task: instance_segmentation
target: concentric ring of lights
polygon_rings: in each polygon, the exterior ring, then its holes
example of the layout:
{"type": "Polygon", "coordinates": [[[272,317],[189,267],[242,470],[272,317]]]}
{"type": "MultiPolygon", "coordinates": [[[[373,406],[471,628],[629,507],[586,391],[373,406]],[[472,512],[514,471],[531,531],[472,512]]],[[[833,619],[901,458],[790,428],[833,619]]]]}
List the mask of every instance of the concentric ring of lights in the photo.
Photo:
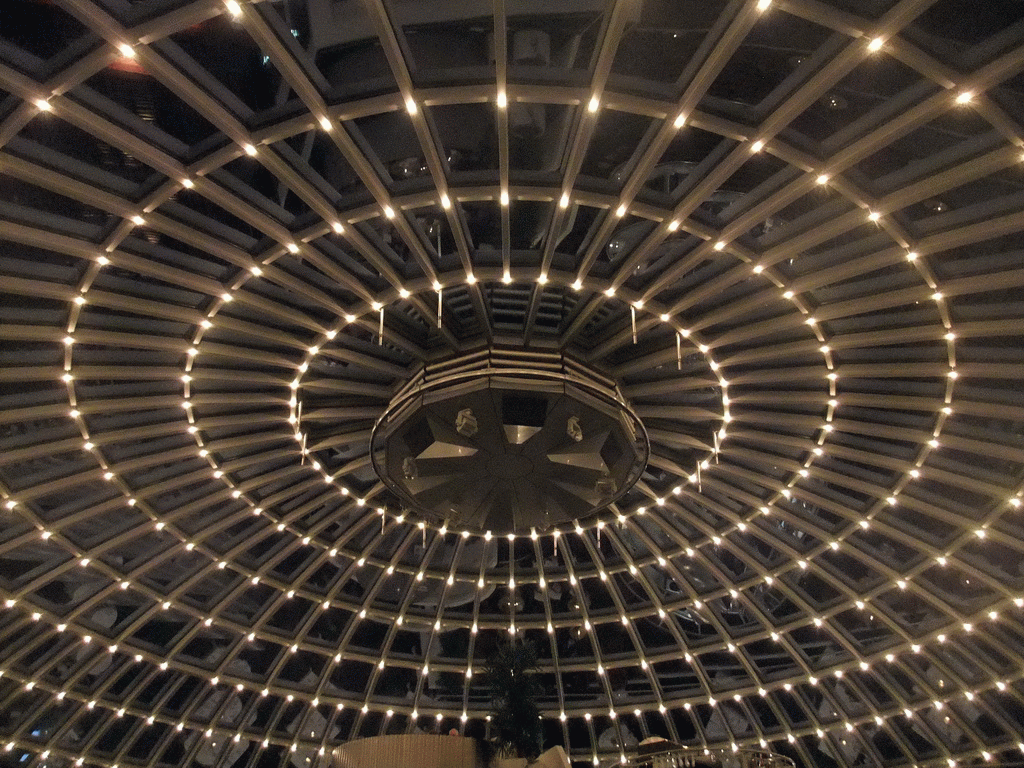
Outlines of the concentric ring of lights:
{"type": "MultiPolygon", "coordinates": [[[[191,370],[192,363],[193,363],[197,354],[189,354],[186,358],[186,371],[191,370]]],[[[816,335],[819,335],[819,340],[824,340],[821,334],[820,328],[818,327],[816,323],[808,323],[814,328],[816,335]]],[[[908,256],[908,259],[917,265],[920,265],[920,262],[915,255],[912,254],[908,256]]],[[[831,379],[830,393],[828,394],[834,395],[836,394],[835,387],[835,379],[831,379]]],[[[697,348],[707,357],[707,349],[705,345],[701,345],[697,348]]],[[[201,341],[202,331],[197,331],[195,342],[197,344],[201,341]]],[[[823,350],[830,369],[832,367],[828,352],[823,350]]],[[[232,300],[229,293],[225,293],[222,298],[225,302],[232,300]]],[[[790,482],[787,485],[787,487],[792,487],[797,482],[797,478],[792,478],[790,482]]],[[[237,498],[241,496],[241,494],[237,489],[233,489],[232,494],[237,498]]],[[[187,398],[189,392],[188,387],[189,381],[185,381],[185,393],[187,398]]],[[[242,283],[240,282],[233,286],[232,285],[233,290],[237,290],[241,287],[242,283]]],[[[254,506],[254,513],[259,514],[263,511],[259,508],[254,506]]],[[[85,285],[81,295],[84,297],[89,287],[85,285]]],[[[346,324],[349,322],[354,322],[356,318],[350,317],[346,319],[346,324]]],[[[724,379],[720,379],[720,381],[723,385],[723,391],[727,383],[724,379]]],[[[325,335],[325,339],[329,341],[330,330],[325,335]]],[[[162,530],[163,522],[156,522],[155,525],[160,526],[162,530]]],[[[918,463],[919,467],[923,462],[923,458],[919,458],[918,463]]],[[[800,567],[805,569],[806,564],[801,561],[800,567]]],[[[637,307],[637,301],[633,301],[631,304],[632,306],[637,307]]],[[[780,495],[785,495],[786,493],[785,489],[780,491],[780,495]]],[[[607,295],[609,289],[605,289],[601,292],[607,295]]],[[[727,409],[727,400],[724,400],[723,406],[727,409]]],[[[380,306],[375,307],[377,308],[371,307],[371,312],[374,309],[380,310],[380,306]]],[[[947,403],[951,398],[951,394],[947,394],[947,403]]],[[[279,530],[284,530],[280,526],[284,525],[284,523],[279,523],[279,530]]],[[[253,276],[258,274],[256,270],[253,270],[252,272],[253,276]]],[[[189,414],[190,420],[192,415],[190,409],[187,409],[189,414]]],[[[76,305],[80,307],[83,302],[76,302],[76,305]]],[[[664,322],[664,318],[660,315],[658,319],[664,322]]],[[[310,350],[310,359],[315,353],[310,350]]],[[[710,464],[705,464],[704,467],[705,469],[709,468],[710,464]]],[[[71,405],[74,405],[76,403],[72,397],[71,405]]],[[[709,368],[714,362],[712,359],[709,363],[709,368]]],[[[820,439],[823,443],[824,437],[824,432],[820,439]]],[[[689,479],[691,483],[695,479],[691,476],[689,479]]],[[[69,380],[69,393],[71,390],[71,383],[69,380]]],[[[73,332],[74,328],[69,326],[69,330],[73,332]]],[[[67,347],[70,349],[72,345],[67,343],[67,347]]],[[[899,488],[894,490],[894,494],[900,490],[899,488]]],[[[717,364],[715,364],[713,369],[717,369],[717,364]]],[[[835,407],[830,405],[830,411],[835,407]]],[[[211,459],[211,465],[216,466],[214,462],[213,463],[211,459]]],[[[300,365],[300,374],[303,372],[300,365]]],[[[716,248],[716,250],[724,250],[721,248],[716,248]]],[[[786,298],[793,298],[790,296],[784,296],[786,298]]],[[[112,474],[108,469],[107,474],[112,474]]],[[[936,300],[938,301],[941,297],[940,295],[936,300]]],[[[210,317],[212,317],[214,313],[212,311],[210,317]]],[[[808,467],[812,459],[808,461],[808,467]]],[[[745,525],[742,522],[737,525],[745,525]]],[[[715,595],[710,595],[711,598],[715,597],[715,595]]],[[[642,302],[639,302],[641,308],[642,306],[642,302]]],[[[204,326],[199,327],[205,330],[204,326]]],[[[70,371],[70,367],[67,367],[67,370],[70,371]]],[[[935,432],[936,436],[938,435],[938,431],[935,432]]],[[[760,511],[765,512],[764,508],[760,511]]],[[[86,437],[89,435],[85,434],[83,435],[86,437]]],[[[266,263],[270,263],[269,259],[266,263]]],[[[188,376],[187,372],[184,376],[188,376]]],[[[215,470],[215,472],[219,472],[219,470],[215,470]]],[[[738,528],[738,530],[742,530],[742,528],[738,528]]],[[[229,487],[232,487],[229,482],[229,487]]],[[[801,310],[804,311],[803,309],[801,306],[801,310]]],[[[293,249],[287,249],[290,251],[293,249]]],[[[681,333],[683,331],[677,331],[681,333]]],[[[112,479],[111,477],[106,479],[112,479]]],[[[578,529],[576,533],[579,533],[578,529]]],[[[952,381],[952,376],[950,380],[952,381]]],[[[686,334],[687,336],[690,334],[686,334]]],[[[952,341],[950,338],[950,342],[952,341]]],[[[219,476],[223,476],[222,474],[219,476]]]]}
{"type": "MultiPolygon", "coordinates": [[[[934,636],[940,643],[946,640],[946,634],[942,633],[939,633],[934,636]]],[[[12,509],[17,506],[16,502],[12,502],[9,498],[7,505],[8,509],[12,509]]],[[[231,731],[224,731],[216,730],[213,732],[223,735],[232,735],[231,731]]],[[[1016,605],[1023,601],[1019,597],[1014,599],[1014,604],[1016,605]]],[[[916,644],[915,646],[912,646],[912,650],[916,649],[915,652],[920,651],[920,645],[916,644]]],[[[891,661],[892,659],[892,653],[885,655],[887,656],[886,660],[891,661]]],[[[834,672],[837,676],[843,671],[837,668],[834,672]]],[[[963,631],[970,631],[970,625],[964,627],[963,631]]],[[[881,587],[874,590],[877,592],[881,592],[885,587],[881,587]]],[[[1018,504],[1014,504],[1013,506],[1019,506],[1019,500],[1015,496],[1013,500],[1018,501],[1018,504]]],[[[33,681],[28,681],[24,683],[27,685],[31,684],[33,685],[36,684],[31,682],[33,681]]],[[[983,617],[979,616],[979,620],[973,623],[980,623],[983,617]]],[[[76,402],[72,396],[71,403],[73,406],[76,402]]],[[[951,547],[948,551],[955,551],[956,547],[951,547]]],[[[985,528],[979,528],[979,536],[984,529],[985,528]]],[[[81,420],[76,416],[76,421],[81,424],[81,420]]],[[[972,696],[977,695],[977,692],[970,692],[972,696]]],[[[918,466],[920,466],[922,459],[918,459],[918,466]]],[[[159,526],[163,524],[160,522],[154,523],[159,526]]],[[[989,618],[994,620],[996,619],[989,614],[989,618]]],[[[862,661],[861,664],[865,664],[870,662],[862,661]]],[[[69,393],[73,390],[69,385],[69,393]]],[[[952,695],[946,701],[952,700],[952,695]]],[[[936,701],[941,703],[943,701],[937,699],[936,701]]],[[[791,484],[796,483],[795,478],[791,484]]],[[[238,736],[239,734],[235,732],[234,736],[238,736]]],[[[938,435],[938,427],[935,434],[938,435]]],[[[180,606],[174,606],[179,609],[180,609],[180,606]]],[[[237,683],[238,685],[242,685],[242,683],[237,683]]],[[[83,436],[88,437],[88,435],[86,434],[83,436]]],[[[87,564],[87,559],[84,564],[87,564]]],[[[62,624],[57,626],[63,626],[62,624]]],[[[70,343],[68,346],[71,347],[70,343]]],[[[917,259],[912,259],[915,261],[917,259]]],[[[111,477],[107,479],[112,479],[111,477]]],[[[338,702],[339,704],[342,702],[338,702]]],[[[70,370],[70,368],[67,369],[70,370]]],[[[949,396],[946,397],[949,398],[949,396]]]]}
{"type": "MultiPolygon", "coordinates": [[[[402,288],[388,303],[375,302],[361,312],[348,313],[340,323],[324,332],[321,341],[310,347],[297,368],[295,379],[289,384],[292,394],[289,400],[288,422],[294,427],[294,439],[301,446],[306,446],[306,434],[302,428],[299,404],[303,378],[323,348],[331,343],[345,327],[363,321],[375,335],[383,328],[385,340],[388,334],[386,325],[380,325],[382,313],[399,301],[405,301],[418,295],[432,298],[444,290],[444,285],[438,282],[426,289],[402,288]]],[[[722,425],[716,431],[719,450],[728,436],[727,426],[730,421],[727,390],[729,382],[718,372],[719,366],[710,354],[710,348],[693,340],[689,331],[672,322],[668,314],[646,306],[641,298],[623,299],[634,312],[643,312],[655,321],[670,329],[673,335],[678,335],[680,345],[684,340],[702,354],[718,381],[722,391],[722,425]]],[[[584,530],[614,522],[621,523],[624,519],[622,512],[604,512],[590,517],[575,528],[584,530]]],[[[543,283],[581,291],[586,289],[576,283],[570,285],[568,276],[552,272],[544,277],[543,283]]],[[[325,483],[334,484],[345,497],[351,495],[349,489],[337,484],[336,479],[323,470],[318,462],[313,461],[312,468],[321,473],[325,483]]],[[[562,525],[539,534],[543,536],[561,536],[575,529],[562,525]]],[[[377,511],[402,522],[407,518],[404,511],[392,511],[378,506],[377,511]]],[[[715,454],[713,449],[697,462],[703,470],[709,467],[715,454]]],[[[600,288],[600,293],[611,301],[617,294],[612,287],[600,288]]],[[[426,519],[424,524],[432,529],[448,531],[447,525],[441,525],[426,519]]],[[[695,465],[693,476],[680,478],[680,482],[695,482],[698,470],[695,465]]],[[[471,285],[485,281],[475,277],[465,280],[471,285]]],[[[466,535],[480,535],[469,530],[466,535]]],[[[359,499],[360,506],[366,501],[359,499]]],[[[503,283],[516,282],[512,279],[503,283]]]]}
{"type": "MultiPolygon", "coordinates": [[[[188,362],[186,370],[190,370],[191,368],[191,364],[195,357],[195,355],[190,355],[186,358],[188,362]]],[[[789,485],[792,486],[796,481],[795,477],[790,483],[789,485]]],[[[200,334],[197,333],[197,337],[196,342],[198,343],[200,339],[200,334]]],[[[806,565],[802,562],[801,561],[800,567],[806,567],[806,565]]],[[[830,393],[831,394],[835,394],[835,392],[834,387],[830,393]]],[[[353,321],[352,320],[351,318],[347,318],[348,323],[349,322],[353,321]]],[[[162,526],[163,524],[159,522],[155,525],[162,526]]],[[[706,349],[702,349],[701,351],[706,354],[706,349]]],[[[819,330],[815,325],[815,331],[818,332],[819,330]]],[[[311,349],[310,353],[311,355],[316,353],[314,353],[311,349]]],[[[233,494],[238,493],[236,488],[236,491],[233,491],[233,494]]],[[[188,393],[187,388],[186,390],[186,396],[188,393]]],[[[785,492],[786,491],[782,491],[783,496],[785,492]]],[[[191,418],[191,411],[189,411],[190,416],[191,418]]],[[[832,380],[833,382],[833,388],[834,386],[834,380],[832,380]]],[[[186,387],[188,383],[186,380],[186,387]]],[[[915,261],[917,260],[915,259],[911,259],[915,261]]],[[[71,347],[70,343],[68,346],[71,347]]],[[[830,362],[830,366],[831,368],[831,364],[830,362]]],[[[727,404],[726,402],[726,406],[727,408],[727,404]]],[[[225,300],[227,300],[226,297],[225,300]]],[[[742,525],[742,523],[739,524],[742,525]]],[[[819,338],[820,340],[820,335],[819,338]]],[[[70,386],[69,389],[70,391],[70,386]]]]}
{"type": "MultiPolygon", "coordinates": [[[[199,353],[203,333],[208,327],[209,321],[204,321],[196,331],[193,341],[194,346],[187,350],[183,377],[185,400],[183,404],[189,417],[190,424],[189,431],[197,432],[189,400],[191,376],[190,372],[199,353]]],[[[696,344],[697,348],[708,362],[709,368],[718,375],[723,394],[723,425],[718,435],[721,446],[727,436],[726,425],[730,420],[726,390],[729,383],[718,372],[719,366],[709,354],[709,347],[705,344],[696,344]]],[[[638,311],[645,311],[648,317],[669,325],[680,337],[690,340],[689,330],[671,322],[671,318],[667,313],[655,311],[645,307],[642,299],[634,298],[626,301],[633,308],[638,311]]],[[[833,396],[829,404],[829,414],[826,420],[831,421],[835,401],[837,376],[834,372],[834,367],[830,348],[826,345],[821,348],[829,372],[829,394],[833,396]]],[[[308,354],[298,367],[296,377],[292,385],[293,392],[299,389],[302,377],[319,350],[319,345],[308,349],[308,354]]],[[[295,423],[295,439],[302,444],[303,436],[298,418],[297,399],[293,396],[290,400],[289,423],[295,423]]],[[[343,327],[359,320],[360,314],[348,314],[342,323],[324,332],[324,344],[329,343],[343,327]]],[[[934,279],[924,268],[921,260],[916,253],[908,253],[908,259],[916,266],[932,290],[937,288],[934,279]]],[[[953,349],[953,333],[948,331],[947,336],[950,349],[950,385],[945,402],[950,402],[952,397],[952,383],[955,378],[955,361],[953,349]]],[[[76,298],[76,308],[80,309],[85,300],[88,288],[95,276],[95,271],[90,271],[81,286],[80,301],[76,298]]],[[[233,293],[241,288],[248,277],[243,273],[242,277],[233,284],[230,291],[225,291],[221,296],[222,303],[233,301],[233,293]]],[[[73,307],[65,341],[69,351],[72,346],[74,326],[77,321],[77,313],[73,307]]],[[[298,252],[298,246],[291,243],[284,250],[266,259],[263,263],[270,264],[286,251],[293,254],[298,252]]],[[[825,341],[823,331],[814,319],[809,316],[807,321],[820,341],[825,341]]],[[[806,307],[800,305],[798,298],[790,291],[784,291],[783,297],[793,301],[803,313],[807,313],[806,307]]],[[[370,315],[386,308],[381,302],[373,302],[365,314],[370,315]]],[[[404,300],[413,294],[407,289],[401,287],[395,299],[404,300]]],[[[602,289],[598,286],[601,293],[610,298],[615,296],[615,289],[610,286],[602,289]]],[[[939,307],[943,309],[942,294],[937,291],[932,295],[939,307]]],[[[262,274],[262,268],[254,264],[250,269],[250,275],[255,276],[262,274]]],[[[680,478],[681,483],[696,481],[696,471],[688,477],[680,478]]],[[[109,263],[109,257],[101,256],[97,262],[97,268],[109,263]]],[[[721,251],[725,249],[724,241],[715,242],[714,250],[721,251]]],[[[702,469],[707,470],[710,466],[710,457],[700,462],[702,469]]],[[[228,485],[237,499],[242,493],[229,482],[228,485]]],[[[943,310],[943,324],[950,328],[948,313],[943,310]]],[[[70,350],[64,376],[70,376],[70,350]]],[[[325,482],[335,483],[335,479],[323,473],[325,482]]],[[[209,312],[209,317],[214,317],[218,308],[216,304],[209,312]]],[[[578,281],[569,286],[576,290],[581,290],[578,281]]],[[[344,495],[349,495],[348,489],[342,486],[339,491],[344,495]]],[[[893,490],[892,499],[903,488],[901,486],[893,490]]],[[[216,467],[216,463],[206,453],[204,458],[208,458],[212,466],[216,467]]],[[[941,426],[937,426],[933,439],[937,439],[941,426]]],[[[922,465],[926,454],[918,459],[917,466],[922,465]]],[[[136,225],[145,224],[145,221],[140,218],[134,222],[136,225]]],[[[74,398],[69,394],[70,405],[75,408],[74,398]]],[[[797,482],[794,477],[786,486],[791,487],[797,482]]],[[[611,521],[621,522],[620,515],[616,515],[611,521]]],[[[811,465],[813,458],[809,458],[805,468],[811,465]]],[[[543,282],[548,282],[552,278],[545,275],[543,282]]],[[[766,270],[759,270],[755,267],[756,274],[761,274],[766,270]]],[[[878,220],[872,214],[868,214],[871,220],[878,220]]],[[[197,437],[197,443],[202,446],[201,438],[197,437]]],[[[88,437],[82,424],[83,436],[88,437]]],[[[111,252],[115,249],[111,245],[107,250],[111,252]]],[[[819,438],[819,446],[824,441],[819,438]]],[[[319,469],[314,462],[314,469],[319,469]]],[[[360,498],[357,503],[364,503],[360,498]]],[[[476,279],[467,282],[475,283],[476,279]]],[[[674,231],[676,227],[669,226],[674,231]]],[[[610,521],[604,518],[605,523],[610,521]]],[[[69,380],[69,393],[71,389],[69,380]]],[[[215,472],[221,471],[215,468],[215,472]]]]}

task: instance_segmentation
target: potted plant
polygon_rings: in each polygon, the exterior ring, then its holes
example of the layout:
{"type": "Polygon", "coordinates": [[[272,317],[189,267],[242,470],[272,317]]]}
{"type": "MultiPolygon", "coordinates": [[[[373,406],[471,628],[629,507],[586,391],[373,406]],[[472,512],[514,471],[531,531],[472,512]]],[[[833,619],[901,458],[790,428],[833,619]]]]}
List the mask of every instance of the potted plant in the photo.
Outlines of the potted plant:
{"type": "Polygon", "coordinates": [[[525,758],[528,764],[534,762],[541,753],[543,735],[539,709],[536,701],[540,687],[536,679],[537,655],[533,643],[514,641],[501,644],[488,660],[485,670],[490,687],[492,698],[491,727],[494,734],[494,743],[500,756],[525,758]]]}

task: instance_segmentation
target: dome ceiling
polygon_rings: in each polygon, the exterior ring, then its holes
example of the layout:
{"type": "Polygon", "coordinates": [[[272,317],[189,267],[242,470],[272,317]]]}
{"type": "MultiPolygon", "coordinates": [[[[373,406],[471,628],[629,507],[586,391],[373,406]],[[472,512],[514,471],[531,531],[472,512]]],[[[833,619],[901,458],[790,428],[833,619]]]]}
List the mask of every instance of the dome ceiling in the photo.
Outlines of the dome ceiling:
{"type": "Polygon", "coordinates": [[[1024,525],[1024,344],[1024,7],[1008,0],[602,2],[299,0],[8,0],[0,11],[0,611],[0,761],[39,768],[186,765],[229,768],[313,765],[348,738],[421,729],[485,733],[489,699],[483,663],[510,636],[534,642],[540,654],[544,732],[580,765],[616,765],[647,735],[722,750],[770,747],[806,765],[944,766],[1020,761],[1024,738],[1024,525]],[[423,368],[453,366],[482,353],[555,360],[621,395],[622,407],[508,386],[513,406],[484,397],[409,427],[390,486],[378,478],[370,444],[376,422],[423,368]],[[479,450],[485,433],[495,454],[470,466],[521,484],[527,461],[559,461],[587,513],[506,526],[419,513],[391,489],[428,478],[434,451],[479,450]],[[634,412],[649,443],[650,459],[637,479],[625,452],[634,412]],[[600,485],[617,461],[630,482],[600,485]]]}

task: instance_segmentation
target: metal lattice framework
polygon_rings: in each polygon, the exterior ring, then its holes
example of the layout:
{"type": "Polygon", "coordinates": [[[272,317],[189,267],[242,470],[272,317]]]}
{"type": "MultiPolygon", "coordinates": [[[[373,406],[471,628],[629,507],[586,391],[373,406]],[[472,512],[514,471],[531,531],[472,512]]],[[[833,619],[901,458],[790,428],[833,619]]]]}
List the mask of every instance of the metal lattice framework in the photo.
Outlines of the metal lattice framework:
{"type": "Polygon", "coordinates": [[[0,30],[0,339],[0,593],[0,760],[26,766],[308,766],[344,739],[423,728],[483,733],[489,703],[482,663],[509,633],[539,647],[546,735],[583,764],[620,763],[650,734],[710,750],[774,749],[806,764],[946,766],[1018,760],[1024,719],[1024,550],[1020,509],[1024,460],[1024,267],[1024,24],[1017,2],[748,0],[527,2],[147,0],[7,1],[0,30]],[[428,525],[403,513],[370,469],[369,432],[393,395],[423,363],[490,346],[564,350],[615,380],[649,431],[652,459],[638,485],[603,515],[580,525],[503,537],[428,525]]]}

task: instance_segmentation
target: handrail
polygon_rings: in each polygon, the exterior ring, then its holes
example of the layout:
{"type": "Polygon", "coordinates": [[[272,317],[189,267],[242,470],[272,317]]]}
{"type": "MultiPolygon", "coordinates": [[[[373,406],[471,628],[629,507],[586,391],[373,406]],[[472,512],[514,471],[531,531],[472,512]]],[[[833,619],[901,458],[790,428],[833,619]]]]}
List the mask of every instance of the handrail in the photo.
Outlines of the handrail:
{"type": "Polygon", "coordinates": [[[537,375],[553,379],[552,373],[569,384],[582,384],[600,392],[612,401],[625,405],[627,401],[616,382],[563,352],[542,350],[535,351],[509,350],[496,347],[482,349],[453,358],[424,364],[398,389],[392,399],[394,403],[426,388],[436,387],[448,382],[466,378],[468,374],[487,374],[498,375],[509,373],[522,376],[537,375]]]}
{"type": "Polygon", "coordinates": [[[700,749],[671,745],[662,750],[654,751],[628,758],[625,763],[618,763],[629,768],[796,768],[795,762],[787,756],[763,750],[700,749]]]}

